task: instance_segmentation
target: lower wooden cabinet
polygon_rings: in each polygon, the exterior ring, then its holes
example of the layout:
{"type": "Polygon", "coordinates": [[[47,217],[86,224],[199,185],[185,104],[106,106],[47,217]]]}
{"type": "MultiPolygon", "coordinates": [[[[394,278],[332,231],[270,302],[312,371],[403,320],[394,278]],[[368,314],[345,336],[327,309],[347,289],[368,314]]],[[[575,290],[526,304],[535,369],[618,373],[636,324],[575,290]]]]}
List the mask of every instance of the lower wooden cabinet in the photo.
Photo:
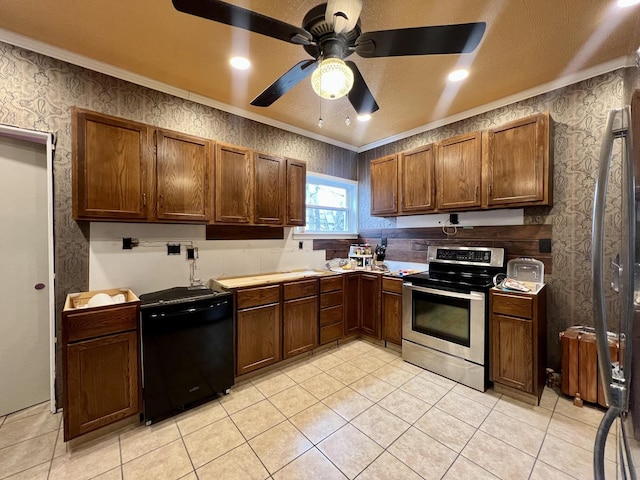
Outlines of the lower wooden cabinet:
{"type": "Polygon", "coordinates": [[[283,357],[288,358],[314,349],[318,344],[318,281],[314,279],[287,283],[283,284],[283,295],[285,300],[283,304],[283,357]]]}
{"type": "Polygon", "coordinates": [[[277,362],[281,359],[281,319],[280,286],[275,284],[270,286],[241,289],[236,292],[236,346],[236,374],[239,376],[277,362]]]}
{"type": "Polygon", "coordinates": [[[319,320],[320,330],[319,344],[323,345],[330,342],[338,340],[344,336],[344,296],[343,283],[344,279],[340,274],[332,277],[325,277],[320,279],[320,316],[319,320]]]}
{"type": "Polygon", "coordinates": [[[381,313],[382,339],[398,345],[402,344],[402,279],[382,278],[381,308],[381,313]]]}
{"type": "Polygon", "coordinates": [[[546,286],[536,294],[509,292],[492,289],[490,295],[491,322],[490,327],[490,374],[497,392],[513,395],[538,404],[545,384],[546,342],[546,286]]]}
{"type": "Polygon", "coordinates": [[[379,274],[370,274],[362,273],[360,280],[360,289],[359,293],[360,303],[360,324],[362,333],[376,338],[380,338],[380,284],[381,278],[379,274]]]}
{"type": "MultiPolygon", "coordinates": [[[[128,290],[125,295],[128,301],[123,304],[91,308],[76,308],[86,305],[86,301],[80,305],[74,305],[72,300],[87,300],[98,292],[89,292],[69,295],[62,314],[63,398],[64,440],[67,441],[141,412],[142,407],[138,317],[139,313],[139,299],[128,290]]],[[[121,293],[117,290],[101,292],[110,295],[121,293]]]]}
{"type": "Polygon", "coordinates": [[[345,274],[344,287],[344,332],[345,336],[357,334],[360,332],[360,273],[349,273],[345,274]]]}

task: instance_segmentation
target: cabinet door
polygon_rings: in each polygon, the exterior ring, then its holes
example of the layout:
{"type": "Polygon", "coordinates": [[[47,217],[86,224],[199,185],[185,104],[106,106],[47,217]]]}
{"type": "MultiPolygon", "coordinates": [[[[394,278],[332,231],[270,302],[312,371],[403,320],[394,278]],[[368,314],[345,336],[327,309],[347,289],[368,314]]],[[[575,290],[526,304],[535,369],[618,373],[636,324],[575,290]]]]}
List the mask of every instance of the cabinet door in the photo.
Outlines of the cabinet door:
{"type": "Polygon", "coordinates": [[[212,177],[213,168],[211,150],[211,143],[205,139],[161,130],[157,130],[155,135],[156,139],[156,218],[164,220],[205,223],[209,220],[212,200],[212,196],[209,188],[212,177]]]}
{"type": "Polygon", "coordinates": [[[381,299],[382,327],[383,331],[382,336],[383,340],[394,343],[398,345],[402,345],[402,295],[400,294],[383,291],[381,299]]]}
{"type": "Polygon", "coordinates": [[[254,187],[253,182],[254,177],[253,158],[249,150],[229,145],[217,144],[215,159],[215,222],[226,223],[250,223],[253,218],[253,209],[252,200],[254,187]]]}
{"type": "Polygon", "coordinates": [[[360,274],[354,273],[356,274],[346,274],[344,286],[344,332],[346,336],[359,333],[360,329],[360,274]]]}
{"type": "Polygon", "coordinates": [[[280,303],[275,303],[263,306],[241,310],[237,311],[237,374],[241,375],[277,362],[281,359],[280,303]]]}
{"type": "Polygon", "coordinates": [[[524,319],[497,314],[492,314],[491,337],[491,364],[492,380],[528,393],[533,393],[533,336],[531,319],[524,319]]]}
{"type": "Polygon", "coordinates": [[[370,166],[371,215],[377,215],[381,216],[390,215],[394,215],[398,213],[397,195],[398,185],[398,160],[396,155],[392,155],[371,161],[370,166]]]}
{"type": "Polygon", "coordinates": [[[380,338],[380,276],[376,274],[361,274],[360,283],[360,323],[362,332],[373,337],[380,338]]]}
{"type": "Polygon", "coordinates": [[[539,205],[552,205],[552,178],[550,164],[550,150],[549,117],[547,113],[515,121],[489,131],[489,149],[487,165],[487,206],[532,204],[539,205]]]}
{"type": "Polygon", "coordinates": [[[451,209],[464,209],[480,207],[481,203],[480,193],[482,172],[481,146],[482,148],[481,132],[475,132],[445,140],[438,145],[436,166],[437,170],[437,206],[438,210],[451,209]]]}
{"type": "Polygon", "coordinates": [[[65,441],[140,412],[141,408],[137,333],[133,331],[71,344],[66,347],[66,363],[65,426],[65,441]]]}
{"type": "Polygon", "coordinates": [[[433,145],[429,145],[409,151],[400,154],[399,168],[400,184],[399,188],[400,200],[399,213],[404,214],[409,214],[427,213],[435,210],[435,180],[434,176],[435,168],[433,145]]]}
{"type": "Polygon", "coordinates": [[[73,116],[73,218],[95,220],[144,220],[148,218],[149,177],[150,151],[148,126],[138,123],[77,109],[73,116]]]}
{"type": "Polygon", "coordinates": [[[284,224],[285,188],[285,163],[283,159],[258,152],[255,156],[255,208],[254,223],[280,225],[284,224]]]}
{"type": "Polygon", "coordinates": [[[283,313],[283,355],[285,359],[314,349],[318,344],[318,295],[284,302],[283,313]]]}
{"type": "Polygon", "coordinates": [[[304,226],[306,223],[306,163],[301,161],[286,159],[286,225],[293,226],[304,226]]]}

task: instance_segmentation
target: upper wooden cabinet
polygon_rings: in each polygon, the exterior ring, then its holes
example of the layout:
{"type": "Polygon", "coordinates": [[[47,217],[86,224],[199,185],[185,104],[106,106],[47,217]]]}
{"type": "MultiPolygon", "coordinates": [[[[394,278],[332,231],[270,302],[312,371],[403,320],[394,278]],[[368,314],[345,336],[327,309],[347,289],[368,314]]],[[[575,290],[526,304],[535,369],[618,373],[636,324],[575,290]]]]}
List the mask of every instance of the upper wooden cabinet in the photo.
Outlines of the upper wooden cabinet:
{"type": "Polygon", "coordinates": [[[552,205],[552,166],[550,159],[552,148],[550,141],[551,122],[548,114],[541,114],[512,122],[488,131],[488,144],[486,178],[486,205],[491,206],[552,205]]]}
{"type": "Polygon", "coordinates": [[[73,218],[88,220],[145,220],[149,217],[150,193],[150,175],[151,155],[149,141],[149,127],[142,124],[75,108],[72,116],[73,154],[73,218]]]}
{"type": "Polygon", "coordinates": [[[210,190],[213,169],[212,152],[212,146],[210,141],[200,138],[158,129],[155,133],[156,148],[156,219],[163,220],[206,223],[210,217],[212,198],[210,190]]]}
{"type": "Polygon", "coordinates": [[[286,159],[286,225],[293,226],[304,226],[306,223],[306,163],[304,162],[291,159],[286,159]]]}
{"type": "Polygon", "coordinates": [[[281,225],[284,223],[285,191],[285,163],[284,159],[262,153],[256,153],[254,158],[255,164],[255,194],[254,223],[281,225]]]}
{"type": "Polygon", "coordinates": [[[475,209],[481,206],[480,192],[482,180],[482,158],[481,151],[482,143],[481,132],[475,132],[468,134],[462,135],[442,141],[437,148],[437,210],[453,210],[475,209]]]}
{"type": "Polygon", "coordinates": [[[394,154],[371,161],[370,168],[371,213],[371,215],[386,216],[397,215],[398,211],[397,195],[398,189],[398,157],[394,154]]]}
{"type": "Polygon", "coordinates": [[[434,155],[433,144],[430,144],[399,154],[399,196],[400,200],[399,211],[400,214],[411,214],[428,213],[435,209],[434,155]]]}
{"type": "Polygon", "coordinates": [[[216,144],[215,167],[215,222],[226,223],[252,223],[253,217],[254,165],[253,156],[250,150],[244,148],[222,144],[216,144]]]}

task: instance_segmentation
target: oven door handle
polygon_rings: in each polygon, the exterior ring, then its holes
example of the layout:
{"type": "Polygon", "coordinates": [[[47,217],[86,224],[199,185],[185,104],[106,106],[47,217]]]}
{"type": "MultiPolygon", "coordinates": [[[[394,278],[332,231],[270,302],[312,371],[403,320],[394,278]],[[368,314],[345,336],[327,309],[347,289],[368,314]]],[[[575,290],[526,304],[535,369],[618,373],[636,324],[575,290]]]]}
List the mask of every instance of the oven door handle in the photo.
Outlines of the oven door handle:
{"type": "Polygon", "coordinates": [[[484,295],[480,293],[473,292],[468,294],[460,292],[454,292],[422,287],[415,286],[411,284],[405,284],[405,287],[415,291],[442,296],[463,299],[471,300],[480,301],[484,300],[484,295]]]}

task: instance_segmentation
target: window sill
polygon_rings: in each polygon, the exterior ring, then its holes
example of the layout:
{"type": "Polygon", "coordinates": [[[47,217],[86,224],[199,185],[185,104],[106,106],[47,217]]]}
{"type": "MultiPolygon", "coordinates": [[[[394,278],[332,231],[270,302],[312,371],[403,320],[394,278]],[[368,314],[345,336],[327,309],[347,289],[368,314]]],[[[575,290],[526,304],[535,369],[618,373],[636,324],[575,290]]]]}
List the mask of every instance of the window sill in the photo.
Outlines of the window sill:
{"type": "Polygon", "coordinates": [[[359,238],[357,233],[317,233],[311,232],[309,233],[293,233],[293,239],[355,239],[359,238]]]}

